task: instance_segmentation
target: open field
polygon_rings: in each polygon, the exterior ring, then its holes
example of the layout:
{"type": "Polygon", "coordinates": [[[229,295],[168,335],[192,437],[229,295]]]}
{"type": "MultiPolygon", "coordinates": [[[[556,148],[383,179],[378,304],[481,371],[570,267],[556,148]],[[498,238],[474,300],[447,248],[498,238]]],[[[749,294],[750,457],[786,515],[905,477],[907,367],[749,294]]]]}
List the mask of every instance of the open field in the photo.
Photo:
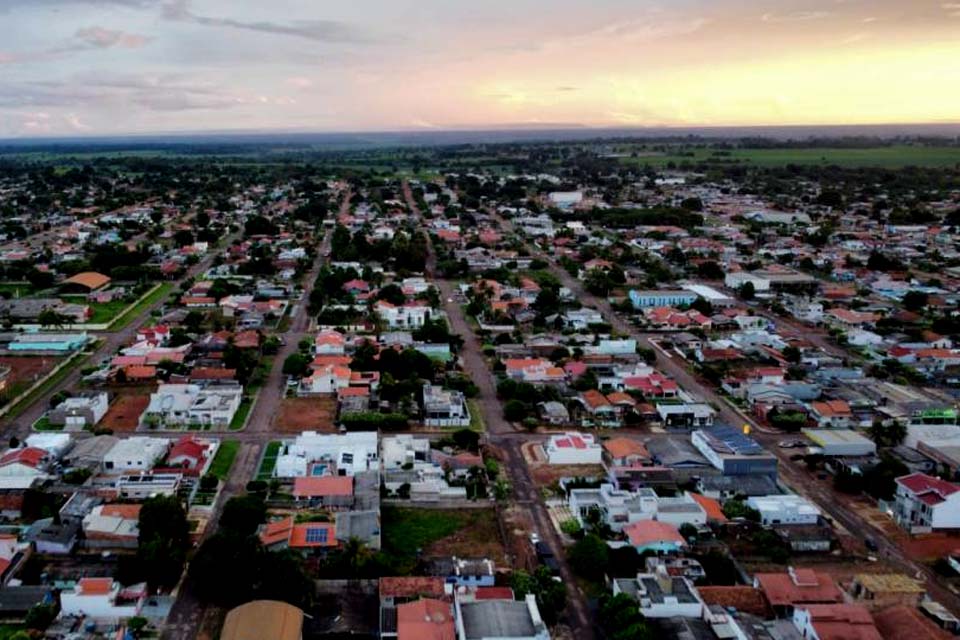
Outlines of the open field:
{"type": "Polygon", "coordinates": [[[448,557],[452,555],[473,557],[486,556],[502,562],[504,551],[494,509],[445,510],[386,507],[382,509],[383,535],[383,550],[401,560],[414,561],[418,548],[426,557],[448,557]]]}
{"type": "Polygon", "coordinates": [[[896,168],[908,166],[939,167],[952,167],[960,164],[960,147],[933,147],[900,145],[896,146],[869,148],[810,148],[788,149],[738,149],[718,151],[707,147],[677,148],[676,152],[642,155],[636,158],[623,158],[621,162],[661,167],[672,164],[707,162],[720,165],[745,164],[761,167],[775,167],[789,164],[804,165],[836,165],[844,167],[869,167],[896,168]]]}
{"type": "Polygon", "coordinates": [[[11,398],[21,393],[52,370],[62,359],[55,356],[0,356],[0,366],[9,366],[11,371],[4,394],[11,398]]]}
{"type": "Polygon", "coordinates": [[[209,473],[221,480],[225,480],[234,462],[240,447],[240,442],[236,440],[222,440],[209,469],[209,473]]]}
{"type": "Polygon", "coordinates": [[[149,394],[120,394],[113,401],[99,426],[106,429],[111,429],[114,433],[135,431],[139,423],[140,416],[149,404],[149,394]]]}
{"type": "Polygon", "coordinates": [[[124,328],[146,309],[159,301],[169,294],[173,288],[172,283],[161,283],[149,293],[142,297],[138,302],[134,304],[124,313],[116,318],[110,325],[109,330],[114,331],[118,331],[124,328]]]}
{"type": "Polygon", "coordinates": [[[308,397],[306,398],[286,398],[281,401],[280,409],[275,421],[274,430],[283,433],[299,433],[306,430],[311,430],[323,433],[335,433],[336,399],[331,397],[308,397]]]}

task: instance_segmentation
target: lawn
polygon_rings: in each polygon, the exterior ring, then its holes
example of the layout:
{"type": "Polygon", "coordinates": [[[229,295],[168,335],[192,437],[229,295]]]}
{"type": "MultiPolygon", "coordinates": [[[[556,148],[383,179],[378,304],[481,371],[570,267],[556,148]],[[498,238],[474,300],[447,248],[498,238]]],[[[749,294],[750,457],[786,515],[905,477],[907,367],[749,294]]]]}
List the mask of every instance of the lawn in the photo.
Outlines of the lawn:
{"type": "Polygon", "coordinates": [[[35,293],[33,286],[29,283],[25,282],[21,283],[6,282],[4,283],[0,283],[0,293],[9,293],[11,298],[22,297],[29,297],[35,293]]]}
{"type": "Polygon", "coordinates": [[[252,408],[254,400],[246,396],[245,395],[229,426],[230,431],[234,431],[241,430],[245,425],[248,416],[252,408]]]}
{"type": "Polygon", "coordinates": [[[51,424],[48,416],[44,415],[35,422],[32,426],[33,430],[42,432],[45,431],[62,431],[65,425],[55,425],[51,424]]]}
{"type": "Polygon", "coordinates": [[[461,555],[469,549],[477,550],[492,543],[499,545],[494,509],[471,509],[455,510],[415,509],[386,506],[382,510],[383,533],[382,544],[384,551],[401,562],[410,562],[415,560],[418,550],[422,552],[433,551],[442,554],[450,551],[445,543],[456,544],[461,555]]]}
{"type": "Polygon", "coordinates": [[[240,448],[240,442],[236,440],[222,440],[208,472],[221,480],[225,480],[228,475],[240,448]]]}
{"type": "Polygon", "coordinates": [[[8,640],[12,637],[18,632],[25,631],[26,628],[24,626],[14,625],[9,625],[5,624],[0,626],[0,640],[8,640]]]}
{"type": "Polygon", "coordinates": [[[125,312],[114,320],[109,327],[109,331],[118,331],[124,328],[144,311],[160,301],[170,293],[173,288],[172,283],[161,283],[144,295],[125,312]]]}
{"type": "Polygon", "coordinates": [[[123,300],[115,300],[103,303],[93,302],[88,301],[86,296],[62,296],[63,300],[79,304],[83,304],[89,306],[91,311],[91,316],[86,323],[95,324],[107,324],[123,312],[131,303],[123,300]]]}
{"type": "Polygon", "coordinates": [[[914,145],[895,145],[886,147],[864,148],[809,148],[787,149],[736,149],[720,152],[704,147],[677,148],[676,152],[644,155],[634,158],[622,158],[623,162],[662,167],[672,162],[676,164],[706,162],[721,164],[748,164],[761,167],[775,167],[789,164],[804,165],[835,165],[847,167],[869,167],[898,168],[906,166],[941,167],[951,167],[960,164],[960,147],[930,147],[914,145]]]}
{"type": "Polygon", "coordinates": [[[466,401],[470,415],[470,429],[479,433],[482,433],[486,431],[486,425],[481,411],[478,404],[475,400],[471,399],[466,401]]]}
{"type": "Polygon", "coordinates": [[[256,478],[258,480],[270,480],[273,472],[275,468],[277,459],[281,446],[281,442],[277,441],[272,441],[267,444],[256,478]]]}

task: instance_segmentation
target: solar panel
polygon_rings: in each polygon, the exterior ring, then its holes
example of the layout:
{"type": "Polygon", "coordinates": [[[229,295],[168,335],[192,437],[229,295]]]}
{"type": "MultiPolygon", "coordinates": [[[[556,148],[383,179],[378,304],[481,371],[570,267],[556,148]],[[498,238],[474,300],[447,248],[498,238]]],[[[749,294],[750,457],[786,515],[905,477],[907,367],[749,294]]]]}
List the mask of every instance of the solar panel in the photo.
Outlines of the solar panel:
{"type": "Polygon", "coordinates": [[[306,532],[306,543],[326,543],[328,540],[328,529],[324,528],[309,528],[306,532]]]}

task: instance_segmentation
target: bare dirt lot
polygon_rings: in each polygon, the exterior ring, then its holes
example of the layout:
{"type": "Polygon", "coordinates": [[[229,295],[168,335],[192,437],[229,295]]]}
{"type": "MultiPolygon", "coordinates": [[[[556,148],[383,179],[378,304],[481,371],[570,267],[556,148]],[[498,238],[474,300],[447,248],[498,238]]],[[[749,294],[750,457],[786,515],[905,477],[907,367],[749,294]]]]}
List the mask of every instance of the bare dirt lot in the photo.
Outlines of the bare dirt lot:
{"type": "Polygon", "coordinates": [[[0,366],[6,366],[12,369],[7,384],[6,396],[13,397],[24,391],[50,371],[60,362],[61,358],[53,356],[0,356],[0,366]]]}
{"type": "Polygon", "coordinates": [[[130,432],[135,431],[139,423],[139,418],[150,402],[150,396],[146,394],[121,394],[116,397],[98,426],[118,432],[130,432]]]}
{"type": "Polygon", "coordinates": [[[273,426],[274,431],[284,433],[298,433],[309,430],[325,433],[335,433],[336,399],[331,397],[309,397],[307,398],[286,398],[281,401],[280,409],[273,426]]]}
{"type": "Polygon", "coordinates": [[[535,483],[541,487],[547,487],[554,484],[564,477],[589,477],[604,478],[604,471],[601,465],[556,465],[544,464],[540,465],[532,464],[530,466],[531,474],[535,483]]]}

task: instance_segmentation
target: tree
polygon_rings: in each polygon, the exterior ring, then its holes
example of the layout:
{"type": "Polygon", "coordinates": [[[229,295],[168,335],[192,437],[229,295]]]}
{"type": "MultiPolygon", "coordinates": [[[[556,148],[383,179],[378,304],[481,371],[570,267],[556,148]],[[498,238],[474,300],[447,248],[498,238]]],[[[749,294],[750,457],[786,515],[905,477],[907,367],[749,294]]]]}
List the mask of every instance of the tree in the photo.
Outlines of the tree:
{"type": "Polygon", "coordinates": [[[147,618],[140,616],[135,616],[128,619],[126,625],[128,630],[133,634],[135,638],[140,638],[148,622],[147,618]]]}
{"type": "Polygon", "coordinates": [[[523,420],[529,414],[529,409],[527,404],[519,400],[514,399],[505,403],[504,408],[504,417],[507,421],[516,422],[523,420]]]}
{"type": "Polygon", "coordinates": [[[229,499],[224,506],[222,514],[219,521],[221,529],[236,533],[240,535],[251,535],[255,533],[260,525],[266,521],[267,510],[262,497],[254,495],[236,496],[229,499]]]}
{"type": "Polygon", "coordinates": [[[561,582],[554,580],[550,570],[543,566],[539,566],[532,574],[522,571],[515,571],[511,574],[510,585],[518,599],[522,599],[528,594],[534,594],[542,616],[549,625],[555,624],[560,614],[566,606],[566,586],[561,582]]]}
{"type": "Polygon", "coordinates": [[[615,596],[606,594],[600,598],[599,620],[601,626],[610,640],[646,640],[655,637],[647,626],[634,598],[627,594],[621,593],[615,596]]]}
{"type": "Polygon", "coordinates": [[[52,623],[58,613],[54,604],[35,604],[27,612],[24,623],[28,629],[37,630],[45,630],[52,623]]]}
{"type": "Polygon", "coordinates": [[[745,282],[739,287],[738,292],[739,297],[744,300],[749,301],[755,299],[755,285],[750,281],[745,282]]]}
{"type": "Polygon", "coordinates": [[[140,510],[137,561],[147,581],[151,586],[162,588],[170,588],[178,582],[184,566],[187,551],[190,545],[189,527],[185,512],[178,498],[174,496],[157,496],[146,500],[140,510]]]}
{"type": "Polygon", "coordinates": [[[468,428],[463,428],[454,432],[452,436],[453,441],[457,448],[476,453],[479,449],[479,443],[480,437],[478,433],[468,428]]]}
{"type": "Polygon", "coordinates": [[[26,278],[34,289],[38,290],[50,288],[54,285],[55,281],[54,275],[49,271],[44,271],[34,268],[27,273],[26,278]]]}
{"type": "Polygon", "coordinates": [[[188,229],[183,229],[176,231],[173,237],[174,242],[177,247],[182,247],[194,244],[195,239],[193,233],[188,229]]]}
{"type": "Polygon", "coordinates": [[[284,360],[282,371],[285,375],[297,377],[303,376],[309,371],[311,360],[309,357],[299,353],[293,353],[284,360]]]}
{"type": "Polygon", "coordinates": [[[69,323],[70,318],[52,309],[47,308],[40,312],[37,317],[38,323],[44,328],[49,327],[62,328],[69,323]]]}
{"type": "Polygon", "coordinates": [[[915,290],[910,290],[903,296],[902,301],[903,306],[907,311],[917,312],[922,310],[928,305],[929,296],[926,292],[915,290]]]}
{"type": "Polygon", "coordinates": [[[907,430],[906,426],[899,422],[895,421],[889,424],[884,424],[881,420],[877,419],[872,424],[868,431],[870,436],[878,446],[887,447],[895,447],[901,444],[907,435],[907,430]]]}
{"type": "Polygon", "coordinates": [[[801,360],[801,352],[796,346],[792,345],[788,345],[782,350],[782,354],[785,359],[789,362],[795,364],[799,363],[801,360]]]}
{"type": "Polygon", "coordinates": [[[574,544],[569,553],[569,561],[572,569],[581,576],[593,580],[601,580],[607,566],[609,549],[605,541],[595,534],[589,534],[574,544]]]}
{"type": "Polygon", "coordinates": [[[730,519],[743,518],[749,521],[756,522],[760,522],[760,513],[756,510],[746,505],[745,502],[739,499],[731,499],[724,503],[722,510],[725,516],[730,519]]]}

